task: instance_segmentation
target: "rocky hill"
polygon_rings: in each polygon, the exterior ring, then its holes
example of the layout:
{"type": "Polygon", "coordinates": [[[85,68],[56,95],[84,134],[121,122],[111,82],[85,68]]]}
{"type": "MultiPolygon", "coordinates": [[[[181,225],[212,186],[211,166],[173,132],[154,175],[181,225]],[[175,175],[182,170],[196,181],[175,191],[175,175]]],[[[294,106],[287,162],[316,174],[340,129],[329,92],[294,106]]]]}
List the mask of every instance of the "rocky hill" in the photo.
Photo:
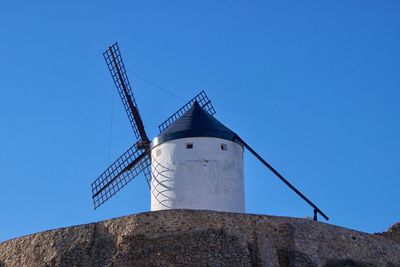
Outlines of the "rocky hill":
{"type": "Polygon", "coordinates": [[[180,210],[163,211],[143,213],[90,224],[52,230],[14,239],[0,243],[0,266],[176,266],[400,266],[400,240],[395,232],[379,235],[368,234],[306,219],[206,211],[180,210]]]}

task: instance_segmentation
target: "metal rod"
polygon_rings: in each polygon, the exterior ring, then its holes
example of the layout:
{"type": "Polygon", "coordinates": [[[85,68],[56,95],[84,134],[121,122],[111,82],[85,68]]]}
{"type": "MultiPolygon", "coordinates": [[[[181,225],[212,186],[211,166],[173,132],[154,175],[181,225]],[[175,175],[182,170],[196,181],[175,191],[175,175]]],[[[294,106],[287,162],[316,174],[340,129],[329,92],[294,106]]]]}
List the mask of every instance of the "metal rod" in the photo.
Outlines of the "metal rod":
{"type": "Polygon", "coordinates": [[[312,207],[314,208],[314,221],[316,218],[316,213],[318,213],[322,216],[327,220],[329,220],[329,218],[312,202],[302,193],[296,188],[287,180],[276,170],[267,162],[256,152],[242,139],[238,136],[236,135],[235,139],[238,141],[245,147],[260,161],[269,169],[282,181],[291,189],[297,194],[312,207]]]}

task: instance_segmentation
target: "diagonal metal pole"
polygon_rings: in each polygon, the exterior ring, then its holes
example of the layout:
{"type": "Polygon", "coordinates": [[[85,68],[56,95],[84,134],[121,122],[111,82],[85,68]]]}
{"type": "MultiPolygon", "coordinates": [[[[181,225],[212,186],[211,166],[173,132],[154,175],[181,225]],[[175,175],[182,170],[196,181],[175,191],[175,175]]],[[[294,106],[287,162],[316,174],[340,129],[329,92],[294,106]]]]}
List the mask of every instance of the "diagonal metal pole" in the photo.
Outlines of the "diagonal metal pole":
{"type": "Polygon", "coordinates": [[[235,139],[239,142],[246,148],[262,163],[269,169],[283,182],[298,195],[312,207],[313,207],[314,211],[314,215],[313,219],[317,221],[317,213],[318,213],[327,220],[329,220],[329,218],[311,201],[302,193],[296,188],[287,180],[276,170],[267,162],[255,151],[242,139],[237,135],[236,135],[234,139],[235,139]]]}

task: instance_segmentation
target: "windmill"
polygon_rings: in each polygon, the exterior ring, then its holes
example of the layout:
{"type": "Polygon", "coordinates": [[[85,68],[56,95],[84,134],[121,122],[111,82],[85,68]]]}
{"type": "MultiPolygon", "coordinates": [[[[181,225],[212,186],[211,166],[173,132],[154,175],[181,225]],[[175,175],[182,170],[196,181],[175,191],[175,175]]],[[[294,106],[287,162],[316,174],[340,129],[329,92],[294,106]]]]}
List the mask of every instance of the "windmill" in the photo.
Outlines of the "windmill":
{"type": "Polygon", "coordinates": [[[245,148],[251,153],[283,182],[313,208],[314,220],[320,215],[327,220],[330,220],[320,209],[267,162],[237,134],[218,121],[214,116],[215,110],[204,90],[194,97],[159,126],[160,134],[150,142],[145,130],[128,78],[118,45],[116,42],[106,50],[103,54],[112,78],[120,96],[137,140],[132,146],[113,163],[91,184],[93,201],[95,209],[103,204],[137,176],[143,174],[147,181],[151,192],[151,210],[183,208],[190,209],[204,209],[235,212],[244,212],[244,195],[243,154],[245,148]]]}

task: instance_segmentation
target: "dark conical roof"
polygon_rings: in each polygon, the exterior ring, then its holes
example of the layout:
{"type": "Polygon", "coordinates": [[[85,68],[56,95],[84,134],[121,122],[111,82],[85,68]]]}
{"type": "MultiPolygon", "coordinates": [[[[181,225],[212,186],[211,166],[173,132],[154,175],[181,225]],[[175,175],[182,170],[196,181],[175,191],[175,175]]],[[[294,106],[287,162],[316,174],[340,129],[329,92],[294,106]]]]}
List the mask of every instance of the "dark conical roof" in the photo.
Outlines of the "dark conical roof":
{"type": "Polygon", "coordinates": [[[163,132],[153,140],[153,146],[156,146],[162,143],[173,140],[182,138],[193,137],[212,137],[224,139],[234,141],[236,134],[203,109],[196,101],[190,109],[185,112],[180,118],[173,123],[163,132]]]}

